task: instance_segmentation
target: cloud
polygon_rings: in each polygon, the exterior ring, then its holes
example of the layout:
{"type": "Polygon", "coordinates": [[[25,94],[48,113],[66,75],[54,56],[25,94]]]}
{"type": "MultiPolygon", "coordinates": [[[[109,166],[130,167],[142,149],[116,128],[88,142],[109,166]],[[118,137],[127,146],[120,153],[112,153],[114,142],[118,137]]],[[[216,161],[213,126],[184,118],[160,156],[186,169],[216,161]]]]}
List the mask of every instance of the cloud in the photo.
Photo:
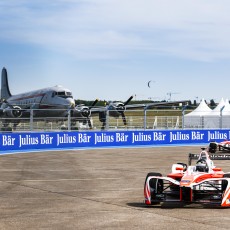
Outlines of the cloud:
{"type": "Polygon", "coordinates": [[[6,40],[15,43],[27,43],[40,46],[49,49],[68,54],[77,58],[106,59],[126,58],[135,55],[166,55],[197,60],[208,61],[230,57],[230,45],[228,39],[230,35],[230,17],[229,13],[230,7],[230,2],[226,0],[214,1],[216,0],[143,0],[135,0],[131,1],[127,0],[87,0],[83,1],[65,0],[47,1],[12,0],[0,2],[0,40],[6,40]]]}

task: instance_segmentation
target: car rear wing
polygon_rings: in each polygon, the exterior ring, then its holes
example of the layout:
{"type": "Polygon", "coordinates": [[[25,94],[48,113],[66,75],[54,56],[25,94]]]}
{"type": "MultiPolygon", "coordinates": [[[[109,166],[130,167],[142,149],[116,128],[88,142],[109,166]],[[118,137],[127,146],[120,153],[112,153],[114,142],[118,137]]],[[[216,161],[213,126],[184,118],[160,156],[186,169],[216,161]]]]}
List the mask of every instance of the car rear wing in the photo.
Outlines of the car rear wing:
{"type": "MultiPolygon", "coordinates": [[[[219,154],[210,154],[209,156],[211,160],[230,160],[230,153],[228,154],[221,154],[217,153],[219,154]]],[[[201,154],[195,154],[189,153],[188,160],[188,164],[191,165],[193,159],[194,160],[198,160],[198,159],[200,155],[201,154]]]]}

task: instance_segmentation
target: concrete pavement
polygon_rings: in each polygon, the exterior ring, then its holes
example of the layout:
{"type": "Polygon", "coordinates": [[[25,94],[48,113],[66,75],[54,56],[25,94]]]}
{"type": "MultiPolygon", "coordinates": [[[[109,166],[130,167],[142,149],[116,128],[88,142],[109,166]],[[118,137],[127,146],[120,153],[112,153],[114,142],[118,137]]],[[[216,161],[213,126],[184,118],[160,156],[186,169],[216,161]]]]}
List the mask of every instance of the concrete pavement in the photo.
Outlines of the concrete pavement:
{"type": "MultiPolygon", "coordinates": [[[[57,230],[70,229],[175,229],[229,229],[230,217],[230,209],[210,208],[204,208],[198,205],[193,205],[182,208],[173,204],[148,207],[144,205],[143,189],[145,177],[148,172],[160,172],[164,175],[170,172],[172,164],[178,162],[188,162],[188,152],[199,153],[201,147],[179,147],[112,149],[78,150],[12,154],[0,156],[0,229],[53,229],[57,230]]],[[[230,171],[230,161],[215,161],[216,165],[221,167],[226,171],[230,171]]]]}

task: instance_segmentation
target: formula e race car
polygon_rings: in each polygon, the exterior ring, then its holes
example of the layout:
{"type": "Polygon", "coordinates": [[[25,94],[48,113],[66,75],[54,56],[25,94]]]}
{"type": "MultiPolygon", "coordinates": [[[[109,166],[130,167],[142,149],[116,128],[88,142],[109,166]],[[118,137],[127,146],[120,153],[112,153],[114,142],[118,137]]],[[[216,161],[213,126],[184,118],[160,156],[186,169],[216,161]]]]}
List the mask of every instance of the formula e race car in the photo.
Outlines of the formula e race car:
{"type": "Polygon", "coordinates": [[[215,153],[219,151],[226,152],[230,152],[230,141],[228,140],[224,140],[224,141],[217,143],[219,142],[210,142],[209,144],[208,151],[211,153],[215,153]]]}
{"type": "Polygon", "coordinates": [[[216,143],[217,146],[219,151],[228,151],[229,153],[230,149],[230,141],[229,140],[225,140],[219,143],[216,143]]]}
{"type": "Polygon", "coordinates": [[[189,161],[188,165],[184,163],[177,163],[172,165],[172,172],[166,176],[162,176],[162,174],[155,172],[148,173],[144,184],[144,189],[145,205],[151,205],[158,204],[162,202],[177,202],[185,204],[197,203],[204,204],[209,204],[224,207],[230,207],[230,173],[224,173],[221,168],[216,167],[213,162],[212,159],[221,160],[230,160],[230,154],[215,154],[209,155],[209,152],[207,148],[202,148],[202,151],[198,154],[189,154],[189,161]],[[197,160],[196,165],[191,165],[193,159],[197,160]]]}

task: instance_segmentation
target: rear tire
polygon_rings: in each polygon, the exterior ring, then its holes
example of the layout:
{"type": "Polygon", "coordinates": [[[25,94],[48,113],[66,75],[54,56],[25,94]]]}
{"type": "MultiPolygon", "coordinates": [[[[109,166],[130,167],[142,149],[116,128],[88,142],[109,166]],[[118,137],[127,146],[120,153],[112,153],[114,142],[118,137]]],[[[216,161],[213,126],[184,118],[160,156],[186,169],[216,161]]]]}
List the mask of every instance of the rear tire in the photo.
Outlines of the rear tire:
{"type": "Polygon", "coordinates": [[[208,149],[209,152],[212,153],[216,153],[218,147],[217,143],[213,142],[210,142],[208,149]]]}

